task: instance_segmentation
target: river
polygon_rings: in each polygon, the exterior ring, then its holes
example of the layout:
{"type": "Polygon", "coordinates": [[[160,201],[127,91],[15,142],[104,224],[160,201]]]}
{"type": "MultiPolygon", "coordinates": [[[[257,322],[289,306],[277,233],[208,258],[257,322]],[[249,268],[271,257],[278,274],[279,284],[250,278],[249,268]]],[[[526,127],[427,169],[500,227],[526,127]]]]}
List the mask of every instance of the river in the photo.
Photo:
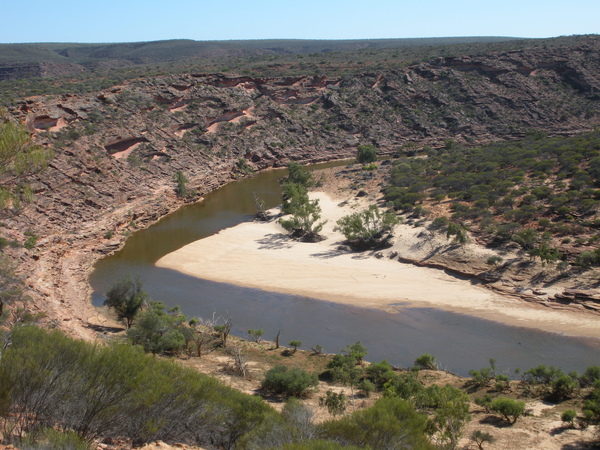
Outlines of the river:
{"type": "Polygon", "coordinates": [[[264,200],[268,208],[280,203],[278,179],[286,174],[281,169],[263,172],[252,178],[229,184],[207,195],[202,202],[182,208],[147,229],[134,233],[121,251],[98,262],[90,278],[93,290],[92,301],[94,305],[102,305],[106,291],[124,275],[141,276],[145,290],[153,300],[161,301],[169,306],[179,305],[187,316],[214,317],[231,317],[233,322],[232,334],[246,338],[248,329],[264,329],[264,339],[273,340],[277,332],[281,330],[281,344],[297,339],[302,342],[302,349],[321,344],[327,352],[338,352],[349,344],[359,341],[368,349],[367,359],[371,361],[386,359],[394,365],[408,367],[420,354],[429,353],[435,355],[440,367],[461,375],[467,375],[469,370],[487,366],[489,358],[495,358],[499,369],[508,374],[519,368],[523,370],[542,364],[580,371],[593,364],[600,364],[600,341],[593,339],[581,339],[525,328],[516,327],[431,308],[404,308],[396,313],[347,306],[303,297],[267,292],[193,278],[174,271],[155,267],[154,263],[161,257],[187,244],[243,222],[252,220],[255,211],[254,194],[264,200]]]}

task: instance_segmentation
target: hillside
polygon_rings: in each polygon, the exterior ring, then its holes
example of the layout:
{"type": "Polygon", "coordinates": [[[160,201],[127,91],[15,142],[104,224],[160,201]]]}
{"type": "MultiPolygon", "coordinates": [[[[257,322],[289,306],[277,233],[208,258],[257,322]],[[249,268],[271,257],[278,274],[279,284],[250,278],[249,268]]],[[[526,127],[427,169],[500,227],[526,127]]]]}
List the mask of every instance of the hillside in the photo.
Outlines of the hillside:
{"type": "Polygon", "coordinates": [[[467,55],[478,55],[535,48],[549,49],[568,46],[575,46],[586,42],[591,36],[572,36],[550,39],[484,38],[480,37],[326,41],[311,40],[247,41],[227,41],[199,42],[182,40],[121,44],[0,44],[0,80],[4,83],[0,94],[0,103],[7,104],[22,97],[43,94],[89,93],[104,89],[127,80],[170,74],[192,73],[196,72],[240,74],[257,77],[321,75],[334,76],[352,76],[370,70],[395,70],[437,58],[467,55]]]}
{"type": "Polygon", "coordinates": [[[442,147],[449,138],[467,147],[498,140],[522,137],[531,130],[542,130],[552,136],[569,135],[592,129],[600,123],[600,38],[576,39],[576,45],[506,51],[481,55],[440,58],[395,70],[367,70],[357,76],[316,76],[272,77],[195,73],[140,78],[91,94],[33,97],[21,100],[9,110],[13,117],[27,123],[39,143],[55,148],[56,156],[46,172],[33,181],[36,202],[25,206],[19,215],[5,214],[1,236],[22,243],[34,234],[38,242],[32,249],[11,249],[18,260],[36,309],[43,311],[52,319],[69,318],[62,325],[84,335],[97,313],[89,306],[87,276],[95,259],[118,249],[128,234],[149,224],[191,199],[177,198],[173,176],[180,170],[189,180],[189,186],[202,195],[227,182],[257,170],[286,165],[287,161],[313,162],[354,156],[359,144],[375,144],[381,154],[414,153],[414,147],[442,147]]]}

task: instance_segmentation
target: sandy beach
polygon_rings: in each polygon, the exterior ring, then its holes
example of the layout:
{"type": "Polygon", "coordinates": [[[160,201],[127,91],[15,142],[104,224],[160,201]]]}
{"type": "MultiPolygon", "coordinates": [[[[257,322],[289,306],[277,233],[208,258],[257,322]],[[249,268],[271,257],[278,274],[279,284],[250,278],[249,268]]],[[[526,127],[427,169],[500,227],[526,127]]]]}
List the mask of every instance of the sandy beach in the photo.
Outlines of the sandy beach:
{"type": "MultiPolygon", "coordinates": [[[[333,229],[338,218],[363,208],[364,204],[358,199],[340,203],[324,193],[311,193],[311,197],[319,199],[323,217],[328,220],[322,233],[327,239],[318,243],[300,243],[288,238],[285,231],[276,221],[244,223],[188,245],[161,258],[155,265],[203,279],[271,291],[304,296],[362,307],[389,310],[414,307],[430,307],[466,314],[507,324],[528,327],[575,336],[600,338],[600,322],[595,316],[578,312],[550,308],[508,296],[504,296],[465,280],[453,277],[440,270],[419,267],[389,258],[390,253],[419,255],[419,247],[434,247],[442,237],[429,236],[425,239],[416,236],[424,230],[407,225],[398,225],[394,247],[382,251],[383,257],[377,259],[372,252],[357,253],[339,249],[344,237],[333,229]]],[[[470,244],[468,251],[481,252],[483,258],[490,252],[470,244]]]]}

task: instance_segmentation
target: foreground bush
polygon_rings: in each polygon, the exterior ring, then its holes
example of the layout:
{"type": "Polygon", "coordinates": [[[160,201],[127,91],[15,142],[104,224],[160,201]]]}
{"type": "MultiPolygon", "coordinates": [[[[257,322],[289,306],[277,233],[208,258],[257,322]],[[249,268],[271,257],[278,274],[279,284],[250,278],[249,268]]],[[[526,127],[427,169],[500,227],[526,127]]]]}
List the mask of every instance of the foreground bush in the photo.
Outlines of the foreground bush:
{"type": "Polygon", "coordinates": [[[21,327],[14,330],[9,347],[3,352],[0,370],[0,417],[15,424],[14,433],[17,438],[27,435],[35,435],[38,430],[53,428],[74,431],[85,439],[125,437],[137,445],[158,440],[213,447],[231,448],[241,437],[276,413],[259,398],[249,396],[222,385],[215,379],[182,367],[172,362],[161,360],[145,355],[141,348],[123,344],[106,346],[74,340],[57,331],[49,332],[33,327],[21,327]]]}
{"type": "Polygon", "coordinates": [[[147,309],[138,314],[135,325],[131,328],[127,330],[127,336],[133,344],[142,346],[145,352],[150,352],[154,354],[179,354],[184,348],[186,344],[186,338],[190,333],[191,329],[186,325],[186,317],[178,312],[178,307],[172,313],[165,311],[165,305],[160,302],[153,302],[151,301],[147,309]]]}
{"type": "Polygon", "coordinates": [[[382,398],[373,407],[360,411],[339,420],[326,422],[321,425],[321,436],[344,445],[351,445],[376,449],[399,449],[403,448],[418,449],[433,449],[426,435],[427,417],[418,413],[410,403],[398,398],[382,398]]]}

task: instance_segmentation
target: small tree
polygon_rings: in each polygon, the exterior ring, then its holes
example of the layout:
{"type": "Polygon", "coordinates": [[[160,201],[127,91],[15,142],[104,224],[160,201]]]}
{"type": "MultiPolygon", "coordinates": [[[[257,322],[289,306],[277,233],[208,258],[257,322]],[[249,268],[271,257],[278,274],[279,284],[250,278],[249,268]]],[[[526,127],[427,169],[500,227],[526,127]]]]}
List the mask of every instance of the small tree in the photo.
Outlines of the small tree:
{"type": "Polygon", "coordinates": [[[320,406],[326,407],[329,413],[334,416],[338,416],[343,414],[346,409],[346,397],[344,392],[336,393],[331,390],[328,390],[325,397],[320,397],[319,402],[320,406]]]}
{"type": "Polygon", "coordinates": [[[257,193],[253,193],[253,196],[255,204],[256,210],[255,219],[261,221],[265,221],[269,220],[269,214],[267,210],[266,209],[266,204],[264,200],[259,198],[256,194],[257,193]]]}
{"type": "Polygon", "coordinates": [[[214,329],[219,335],[221,340],[221,344],[223,348],[227,348],[227,340],[232,328],[232,321],[231,317],[227,317],[224,321],[223,325],[214,325],[214,329]]]}
{"type": "Polygon", "coordinates": [[[416,359],[414,363],[414,365],[422,369],[437,370],[437,365],[435,361],[435,357],[429,354],[423,354],[417,358],[416,359]]]}
{"type": "Polygon", "coordinates": [[[510,387],[509,381],[510,381],[508,376],[504,374],[497,374],[495,378],[495,387],[496,391],[500,392],[504,392],[506,390],[510,387]]]}
{"type": "Polygon", "coordinates": [[[480,430],[475,430],[471,435],[471,440],[478,446],[479,450],[483,450],[483,444],[486,443],[492,444],[495,440],[491,434],[487,432],[483,432],[480,430]]]}
{"type": "Polygon", "coordinates": [[[350,387],[352,396],[353,410],[356,410],[354,400],[354,388],[358,383],[362,375],[362,369],[356,365],[356,360],[351,356],[337,354],[327,365],[329,372],[334,380],[350,387]]]}
{"type": "Polygon", "coordinates": [[[8,255],[0,254],[0,317],[2,316],[5,304],[9,304],[24,298],[22,287],[24,282],[17,276],[15,271],[16,267],[16,264],[8,255]]]}
{"type": "Polygon", "coordinates": [[[232,356],[233,362],[225,365],[225,371],[243,378],[247,377],[249,372],[248,369],[248,365],[246,362],[246,356],[242,352],[241,346],[234,346],[228,349],[228,354],[232,356]]]}
{"type": "Polygon", "coordinates": [[[561,416],[561,420],[570,427],[573,428],[574,426],[574,421],[577,415],[575,411],[571,409],[567,409],[569,410],[564,411],[561,416]]]}
{"type": "Polygon", "coordinates": [[[288,345],[293,348],[292,354],[295,354],[299,346],[300,347],[302,344],[302,342],[297,340],[291,340],[288,345]]]}
{"type": "Polygon", "coordinates": [[[284,179],[284,184],[291,183],[295,183],[305,187],[305,188],[313,186],[315,183],[314,178],[311,172],[300,164],[293,161],[288,164],[288,176],[284,179]]]}
{"type": "Polygon", "coordinates": [[[260,342],[264,333],[264,329],[258,329],[256,330],[252,329],[248,329],[248,334],[250,338],[253,342],[260,342]]]}
{"type": "Polygon", "coordinates": [[[447,238],[453,237],[453,242],[457,243],[463,246],[468,242],[468,238],[467,231],[464,225],[452,222],[449,222],[447,230],[447,238]]]}
{"type": "Polygon", "coordinates": [[[324,349],[322,345],[318,344],[311,348],[311,350],[314,355],[323,355],[324,353],[324,349]]]}
{"type": "Polygon", "coordinates": [[[469,374],[472,378],[471,383],[479,387],[487,386],[496,375],[496,362],[494,358],[490,358],[490,367],[485,367],[479,370],[470,370],[469,374]]]}
{"type": "Polygon", "coordinates": [[[464,427],[471,418],[469,411],[469,396],[460,390],[449,385],[440,388],[436,385],[429,387],[426,391],[426,401],[433,409],[433,414],[432,425],[437,432],[439,440],[447,445],[447,447],[452,449],[456,448],[464,427]]]}
{"type": "Polygon", "coordinates": [[[322,240],[319,235],[326,221],[319,222],[321,215],[321,210],[318,199],[309,201],[307,196],[306,199],[298,202],[291,206],[291,217],[279,219],[280,225],[289,232],[294,237],[302,241],[314,242],[322,240]]]}
{"type": "Polygon", "coordinates": [[[173,177],[173,179],[177,184],[176,188],[176,192],[179,197],[189,197],[190,193],[187,187],[189,180],[185,176],[181,170],[178,170],[173,177]]]}
{"type": "Polygon", "coordinates": [[[573,397],[575,391],[578,386],[578,381],[574,378],[568,375],[564,374],[553,381],[551,387],[551,395],[554,401],[560,402],[573,397]]]}
{"type": "Polygon", "coordinates": [[[212,322],[203,321],[202,319],[193,318],[188,322],[189,328],[185,334],[188,342],[192,342],[195,348],[197,357],[201,358],[206,348],[207,348],[214,344],[215,338],[212,332],[214,330],[214,326],[212,322]]]}
{"type": "Polygon", "coordinates": [[[487,394],[482,397],[475,397],[474,401],[476,405],[483,407],[486,413],[491,413],[490,406],[493,400],[492,396],[488,394],[487,394]]]}
{"type": "Polygon", "coordinates": [[[306,187],[298,183],[287,182],[283,186],[282,201],[282,213],[287,214],[291,214],[301,205],[309,202],[309,198],[308,193],[306,187]]]}
{"type": "Polygon", "coordinates": [[[335,231],[340,231],[352,247],[359,249],[367,249],[380,248],[389,246],[394,226],[400,221],[393,212],[381,212],[377,205],[370,205],[367,209],[341,218],[336,223],[335,231]]]}
{"type": "Polygon", "coordinates": [[[353,344],[346,347],[342,352],[343,354],[348,356],[354,359],[357,364],[362,364],[364,358],[367,354],[367,349],[362,345],[360,341],[353,344]]]}
{"type": "Polygon", "coordinates": [[[516,422],[518,418],[524,414],[525,410],[525,402],[521,401],[517,401],[509,398],[502,397],[498,397],[491,402],[490,407],[490,411],[495,412],[503,416],[505,420],[512,424],[516,422]]]}
{"type": "Polygon", "coordinates": [[[147,299],[147,295],[142,289],[142,281],[139,277],[134,280],[128,277],[122,279],[107,291],[107,297],[104,302],[104,305],[115,310],[119,319],[125,321],[127,330],[131,327],[135,317],[142,307],[147,299]]]}
{"type": "Polygon", "coordinates": [[[377,159],[377,148],[372,145],[359,145],[357,149],[357,161],[361,164],[366,164],[375,162],[377,159]]]}
{"type": "MultiPolygon", "coordinates": [[[[327,421],[320,425],[324,437],[334,441],[342,446],[350,446],[354,448],[387,449],[422,449],[431,448],[431,444],[427,438],[425,431],[427,426],[427,417],[417,412],[411,403],[398,398],[383,398],[378,400],[374,406],[351,414],[339,419],[327,421]]],[[[318,447],[322,448],[334,448],[332,447],[318,447]]]]}
{"type": "Polygon", "coordinates": [[[54,156],[53,151],[38,145],[34,145],[30,134],[23,125],[7,118],[5,110],[0,110],[0,211],[6,208],[18,209],[22,201],[33,201],[33,191],[28,184],[28,177],[44,170],[54,156]]]}

